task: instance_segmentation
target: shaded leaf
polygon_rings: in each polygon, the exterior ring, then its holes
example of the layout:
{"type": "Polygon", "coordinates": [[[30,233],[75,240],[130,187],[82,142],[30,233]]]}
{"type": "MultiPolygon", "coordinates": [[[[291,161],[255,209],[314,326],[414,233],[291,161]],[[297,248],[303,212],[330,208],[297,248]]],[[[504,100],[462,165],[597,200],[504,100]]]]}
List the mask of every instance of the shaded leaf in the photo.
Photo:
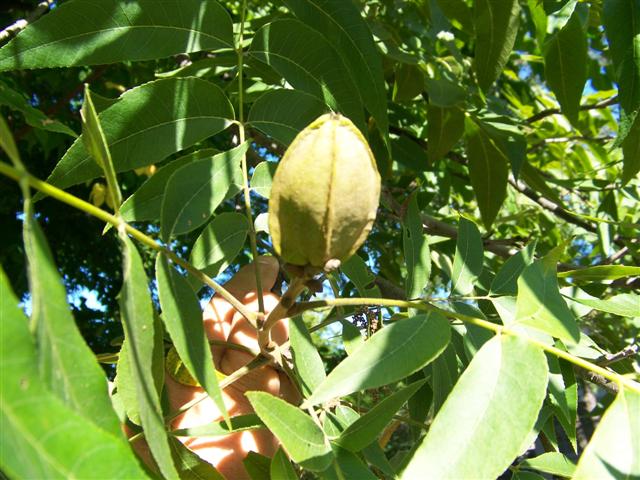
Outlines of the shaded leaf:
{"type": "Polygon", "coordinates": [[[377,478],[367,467],[357,455],[335,444],[333,447],[335,461],[332,468],[337,472],[337,479],[377,480],[377,478]]]}
{"type": "Polygon", "coordinates": [[[542,259],[535,261],[524,269],[518,280],[518,292],[516,304],[516,323],[526,325],[549,334],[571,344],[577,343],[580,338],[580,331],[573,315],[560,293],[556,276],[556,264],[559,256],[564,249],[563,244],[552,251],[542,259]]]}
{"type": "Polygon", "coordinates": [[[455,349],[451,342],[444,351],[428,368],[431,372],[432,401],[434,415],[438,412],[453,389],[459,377],[458,362],[455,349]]]}
{"type": "Polygon", "coordinates": [[[285,145],[289,145],[298,133],[314,120],[328,111],[326,104],[313,95],[300,90],[282,89],[268,91],[259,97],[253,104],[249,113],[247,121],[248,125],[259,130],[285,145]]]}
{"type": "Polygon", "coordinates": [[[429,245],[427,236],[424,232],[420,211],[417,202],[417,196],[414,194],[409,202],[406,214],[403,221],[403,246],[405,261],[407,268],[407,276],[405,288],[406,296],[409,299],[421,298],[429,280],[431,268],[431,262],[429,245]]]}
{"type": "Polygon", "coordinates": [[[399,63],[396,67],[395,72],[395,79],[393,89],[392,98],[394,102],[410,101],[422,93],[424,86],[424,75],[420,69],[415,65],[403,63],[399,63]]]}
{"type": "MultiPolygon", "coordinates": [[[[578,403],[578,392],[576,378],[571,364],[552,355],[548,354],[547,359],[549,367],[549,381],[548,385],[549,395],[549,401],[556,413],[557,418],[565,432],[575,451],[577,451],[576,438],[576,423],[578,403]]],[[[561,342],[557,342],[557,347],[567,351],[561,342]]]]}
{"type": "Polygon", "coordinates": [[[219,152],[214,149],[203,149],[188,155],[183,156],[172,161],[158,170],[147,180],[129,197],[124,201],[120,209],[120,213],[125,221],[159,220],[161,215],[162,200],[164,196],[167,183],[174,172],[185,165],[200,159],[211,157],[219,152]]]}
{"type": "Polygon", "coordinates": [[[168,257],[161,253],[156,256],[156,276],[159,298],[163,313],[162,319],[180,359],[192,377],[196,379],[216,405],[228,422],[229,418],[218,381],[208,340],[203,326],[202,313],[198,298],[185,277],[181,276],[169,263],[168,257]]]}
{"type": "Polygon", "coordinates": [[[474,19],[476,34],[475,67],[478,83],[481,89],[487,91],[500,74],[508,59],[516,39],[520,9],[518,0],[478,0],[475,4],[474,19]]]}
{"type": "Polygon", "coordinates": [[[379,297],[381,294],[378,286],[374,283],[376,275],[372,274],[364,260],[359,255],[354,254],[346,261],[342,263],[340,269],[351,281],[355,286],[361,297],[379,297]]]}
{"type": "Polygon", "coordinates": [[[445,108],[434,105],[429,105],[427,112],[427,123],[428,127],[427,146],[427,152],[429,160],[432,163],[440,159],[450,151],[462,136],[464,132],[464,115],[463,111],[457,108],[445,108]]]}
{"type": "Polygon", "coordinates": [[[360,390],[381,386],[402,379],[426,365],[439,355],[449,342],[451,333],[447,319],[436,311],[425,315],[421,315],[398,321],[378,331],[360,348],[344,360],[334,369],[305,402],[308,406],[313,405],[360,390]]]}
{"type": "Polygon", "coordinates": [[[520,446],[528,435],[535,423],[546,393],[547,375],[547,364],[542,350],[517,337],[499,336],[487,342],[474,357],[431,424],[429,431],[403,473],[402,478],[407,479],[420,478],[424,471],[434,478],[497,478],[520,453],[520,446]]]}
{"type": "Polygon", "coordinates": [[[125,61],[146,60],[161,58],[180,53],[187,53],[220,48],[233,48],[232,24],[228,13],[215,0],[204,5],[199,0],[162,0],[162,9],[154,0],[138,0],[123,3],[117,0],[77,0],[63,3],[30,25],[0,50],[0,71],[6,70],[107,64],[125,61]]]}
{"type": "Polygon", "coordinates": [[[20,111],[24,116],[24,118],[28,125],[39,129],[57,133],[62,133],[77,138],[77,134],[69,127],[56,120],[48,118],[44,113],[31,105],[26,97],[19,92],[11,88],[0,80],[0,105],[5,105],[14,110],[20,111]]]}
{"type": "Polygon", "coordinates": [[[203,230],[195,242],[190,255],[190,263],[195,267],[211,277],[216,277],[234,260],[244,245],[249,229],[248,221],[244,215],[233,212],[224,212],[216,216],[203,230]]]}
{"type": "Polygon", "coordinates": [[[249,476],[253,480],[271,480],[270,473],[270,465],[271,461],[268,457],[252,451],[251,450],[243,460],[243,465],[249,476]]]}
{"type": "Polygon", "coordinates": [[[468,295],[473,289],[476,281],[482,272],[483,264],[483,242],[479,231],[475,223],[463,217],[460,217],[453,267],[452,278],[452,290],[462,295],[468,295]]]}
{"type": "Polygon", "coordinates": [[[271,460],[270,469],[270,475],[271,479],[293,480],[297,480],[298,478],[288,458],[280,446],[271,460]]]}
{"type": "Polygon", "coordinates": [[[425,171],[428,167],[428,158],[424,148],[415,141],[404,135],[401,135],[397,137],[391,137],[392,159],[405,167],[420,172],[425,171]]]}
{"type": "Polygon", "coordinates": [[[330,446],[322,431],[307,414],[298,408],[276,397],[264,392],[246,392],[246,396],[249,400],[256,413],[278,439],[292,460],[307,469],[313,471],[322,471],[332,462],[332,455],[330,446]]]}
{"type": "Polygon", "coordinates": [[[628,182],[637,176],[640,171],[640,114],[634,122],[622,144],[623,156],[623,165],[622,180],[623,184],[628,182]]]}
{"type": "Polygon", "coordinates": [[[225,477],[216,470],[214,466],[209,463],[183,445],[178,439],[170,438],[169,441],[173,460],[175,463],[181,480],[225,480],[225,477]]]}
{"type": "Polygon", "coordinates": [[[161,213],[161,236],[166,240],[172,236],[186,233],[195,229],[206,222],[218,206],[225,198],[230,189],[235,189],[242,175],[240,164],[242,157],[249,148],[249,143],[245,142],[237,147],[209,158],[205,158],[189,163],[174,172],[167,183],[165,194],[163,198],[161,213]]]}
{"type": "Polygon", "coordinates": [[[574,125],[578,120],[580,100],[587,77],[587,38],[579,17],[579,12],[577,8],[564,27],[552,35],[545,44],[545,74],[546,82],[552,90],[559,102],[563,113],[574,125]]]}
{"type": "Polygon", "coordinates": [[[640,393],[621,389],[614,401],[607,409],[601,419],[589,443],[583,452],[578,463],[573,479],[630,479],[640,477],[640,393]]]}
{"type": "MultiPolygon", "coordinates": [[[[633,122],[640,108],[640,23],[638,19],[640,15],[640,0],[608,0],[603,3],[602,17],[608,42],[610,55],[612,60],[619,87],[619,99],[623,117],[627,117],[629,122],[633,122]]],[[[624,139],[625,132],[620,132],[618,142],[624,139]]]]}
{"type": "Polygon", "coordinates": [[[354,82],[357,86],[364,105],[373,116],[380,131],[386,137],[388,127],[386,95],[382,64],[382,59],[370,30],[355,3],[338,0],[286,0],[285,3],[298,18],[322,34],[337,51],[342,58],[354,82]]]}
{"type": "Polygon", "coordinates": [[[28,328],[28,322],[18,305],[18,301],[4,272],[0,267],[0,316],[2,323],[0,330],[0,430],[0,467],[5,474],[14,478],[111,478],[116,479],[147,478],[121,434],[108,432],[67,406],[46,387],[40,378],[38,373],[36,346],[28,328]]]}
{"type": "Polygon", "coordinates": [[[485,227],[489,229],[496,217],[506,196],[506,190],[508,179],[508,159],[495,138],[490,137],[487,132],[472,121],[467,121],[465,125],[466,145],[466,151],[469,163],[469,174],[478,205],[485,227]]]}
{"type": "Polygon", "coordinates": [[[314,389],[326,378],[323,361],[312,341],[311,337],[303,320],[302,316],[298,315],[290,319],[289,326],[292,357],[295,371],[299,377],[301,389],[304,396],[309,396],[314,389]]]}
{"type": "Polygon", "coordinates": [[[350,75],[342,59],[324,36],[299,21],[290,18],[269,23],[256,32],[249,51],[249,55],[269,65],[287,80],[294,88],[307,92],[325,103],[334,111],[339,111],[353,121],[365,133],[362,105],[359,92],[350,75]]]}
{"type": "MultiPolygon", "coordinates": [[[[168,156],[192,145],[226,128],[234,117],[232,106],[222,91],[216,86],[206,81],[194,78],[158,80],[144,84],[125,92],[115,104],[102,112],[98,116],[108,144],[116,171],[120,172],[159,162],[168,156]]],[[[57,165],[47,181],[60,188],[64,188],[101,176],[100,168],[87,152],[81,137],[76,140],[57,165]]]]}
{"type": "Polygon", "coordinates": [[[352,355],[364,342],[364,339],[361,333],[359,328],[354,325],[354,324],[347,320],[343,320],[340,322],[342,326],[342,337],[344,348],[348,355],[352,355]]]}
{"type": "Polygon", "coordinates": [[[129,367],[135,384],[141,423],[152,454],[163,475],[168,478],[179,478],[173,462],[161,408],[159,395],[151,367],[155,358],[154,352],[156,339],[154,326],[153,309],[146,276],[142,261],[136,248],[123,232],[121,238],[123,245],[123,284],[119,299],[125,338],[128,342],[129,367]]]}
{"type": "Polygon", "coordinates": [[[345,429],[335,443],[348,450],[354,452],[360,451],[373,442],[384,429],[398,411],[407,401],[426,382],[423,380],[415,382],[385,398],[374,406],[369,412],[359,418],[345,429]]]}
{"type": "Polygon", "coordinates": [[[174,436],[195,437],[207,437],[224,436],[231,433],[257,429],[261,428],[265,428],[264,424],[257,415],[253,414],[237,415],[230,418],[228,423],[225,421],[213,422],[198,426],[179,429],[171,431],[174,436]]]}
{"type": "Polygon", "coordinates": [[[111,434],[120,436],[120,428],[118,420],[111,406],[107,390],[107,380],[104,372],[96,360],[95,356],[83,338],[70,311],[66,292],[47,242],[37,221],[28,212],[24,219],[24,242],[28,269],[32,308],[31,323],[35,328],[36,341],[38,353],[37,360],[40,376],[44,384],[69,408],[111,434]]]}

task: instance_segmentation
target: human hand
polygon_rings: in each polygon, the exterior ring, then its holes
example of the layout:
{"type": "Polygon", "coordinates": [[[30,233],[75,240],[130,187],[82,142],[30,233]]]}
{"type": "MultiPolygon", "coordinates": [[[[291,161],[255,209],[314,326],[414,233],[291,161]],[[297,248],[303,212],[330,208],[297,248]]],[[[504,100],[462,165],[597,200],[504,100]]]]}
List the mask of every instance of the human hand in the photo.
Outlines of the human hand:
{"type": "MultiPolygon", "coordinates": [[[[215,437],[178,437],[183,444],[213,466],[229,479],[240,479],[249,478],[241,462],[250,450],[268,456],[273,456],[279,444],[269,431],[260,429],[215,437]]],[[[254,412],[244,394],[247,391],[261,390],[289,401],[297,401],[298,395],[288,377],[270,365],[265,365],[247,374],[223,390],[223,400],[231,417],[254,412]]],[[[214,296],[206,307],[203,315],[205,331],[209,339],[238,344],[259,351],[256,331],[247,320],[243,317],[222,297],[214,296]]],[[[174,420],[171,425],[172,429],[189,428],[223,420],[223,416],[213,400],[206,397],[174,420]]],[[[252,311],[258,311],[258,304],[253,263],[242,268],[224,287],[252,311]]],[[[216,369],[228,375],[250,362],[254,357],[247,352],[222,346],[212,345],[211,349],[216,369]]],[[[204,389],[179,383],[166,372],[165,383],[171,411],[176,411],[189,402],[204,395],[204,389]]],[[[270,291],[276,280],[278,272],[278,261],[273,257],[258,257],[266,314],[277,305],[279,298],[270,291]]],[[[288,340],[288,320],[278,321],[271,331],[273,340],[279,345],[288,340]]],[[[133,445],[143,457],[150,458],[141,449],[141,445],[133,445]]]]}

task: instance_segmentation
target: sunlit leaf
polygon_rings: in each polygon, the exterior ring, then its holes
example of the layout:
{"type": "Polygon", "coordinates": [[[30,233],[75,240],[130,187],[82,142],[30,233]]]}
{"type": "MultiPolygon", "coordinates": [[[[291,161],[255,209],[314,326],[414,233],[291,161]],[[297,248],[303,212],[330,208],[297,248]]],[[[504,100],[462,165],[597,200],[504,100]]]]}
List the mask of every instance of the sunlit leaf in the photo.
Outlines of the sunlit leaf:
{"type": "Polygon", "coordinates": [[[605,300],[598,299],[572,298],[572,300],[597,310],[621,316],[630,317],[640,317],[640,295],[629,293],[627,294],[619,294],[605,300]]]}
{"type": "Polygon", "coordinates": [[[516,306],[516,323],[526,325],[542,331],[571,344],[578,343],[580,336],[580,332],[573,314],[560,294],[557,280],[556,265],[559,254],[564,250],[564,246],[559,246],[542,259],[535,261],[524,269],[518,280],[518,292],[516,306]]]}
{"type": "Polygon", "coordinates": [[[167,257],[163,254],[158,254],[156,261],[156,276],[158,288],[158,294],[163,313],[162,318],[176,350],[182,362],[189,372],[205,390],[228,421],[228,414],[219,385],[208,340],[204,330],[201,310],[198,298],[185,277],[181,276],[169,263],[167,257]]]}
{"type": "Polygon", "coordinates": [[[295,371],[298,375],[303,395],[308,396],[326,377],[323,363],[317,349],[312,342],[311,337],[303,320],[302,316],[296,316],[289,320],[291,351],[295,371]]]}
{"type": "Polygon", "coordinates": [[[0,50],[0,70],[25,69],[85,65],[96,65],[135,60],[149,60],[177,54],[222,48],[233,48],[232,22],[226,10],[213,0],[204,4],[197,0],[163,0],[161,9],[154,0],[137,0],[123,3],[117,0],[77,0],[65,2],[29,26],[0,50]]]}
{"type": "Polygon", "coordinates": [[[330,446],[323,432],[308,415],[298,408],[276,397],[264,392],[247,392],[246,396],[249,400],[256,413],[278,439],[292,460],[307,469],[313,471],[322,471],[332,462],[332,455],[330,446]]]}
{"type": "Polygon", "coordinates": [[[620,389],[615,401],[608,407],[601,419],[589,443],[580,457],[573,479],[630,479],[640,477],[640,394],[632,391],[620,389]]]}
{"type": "Polygon", "coordinates": [[[250,183],[251,189],[260,195],[266,198],[269,198],[271,189],[272,180],[276,170],[277,164],[273,162],[263,161],[256,166],[252,175],[250,183]]]}
{"type": "Polygon", "coordinates": [[[569,278],[573,281],[581,282],[582,281],[590,281],[613,280],[633,276],[640,276],[640,267],[636,266],[612,265],[599,265],[575,270],[563,271],[558,273],[558,278],[569,278]]]}
{"type": "Polygon", "coordinates": [[[439,313],[431,312],[426,315],[421,315],[398,321],[378,331],[361,347],[339,364],[318,387],[306,401],[305,405],[313,405],[360,390],[381,386],[402,379],[428,364],[442,352],[448,343],[451,335],[447,319],[439,313]]]}
{"type": "MultiPolygon", "coordinates": [[[[168,156],[225,129],[234,117],[232,106],[222,91],[216,86],[206,81],[194,78],[157,80],[134,88],[124,93],[119,101],[98,115],[110,150],[116,171],[120,172],[159,162],[168,156]]],[[[65,154],[47,180],[61,189],[101,176],[100,168],[87,152],[80,136],[65,154]]]]}
{"type": "Polygon", "coordinates": [[[474,357],[433,421],[427,434],[402,475],[403,479],[419,478],[427,471],[432,478],[497,478],[520,453],[520,446],[534,426],[546,393],[547,367],[545,356],[541,350],[522,339],[506,336],[498,336],[487,342],[474,357]]]}
{"type": "Polygon", "coordinates": [[[147,478],[122,435],[108,432],[67,406],[44,385],[38,373],[36,345],[28,329],[27,319],[18,307],[18,301],[11,289],[4,271],[0,267],[0,316],[2,323],[0,330],[0,430],[0,467],[4,474],[13,478],[109,478],[116,479],[147,478]]]}
{"type": "Polygon", "coordinates": [[[70,311],[66,292],[47,242],[37,221],[28,214],[24,220],[24,241],[27,259],[31,297],[32,318],[31,322],[35,329],[38,356],[37,360],[40,376],[45,385],[72,410],[111,434],[116,435],[120,434],[120,427],[108,396],[106,378],[93,353],[83,338],[70,311]]]}
{"type": "Polygon", "coordinates": [[[121,234],[123,249],[123,284],[119,299],[123,326],[128,345],[129,366],[135,385],[141,423],[152,454],[162,474],[168,478],[179,478],[173,462],[168,438],[164,423],[159,395],[151,367],[154,363],[154,354],[156,338],[154,324],[153,309],[147,283],[148,282],[140,256],[136,248],[125,234],[121,234]]]}
{"type": "Polygon", "coordinates": [[[575,469],[575,465],[571,460],[561,453],[557,452],[548,452],[533,458],[527,459],[518,465],[519,468],[527,468],[550,474],[567,478],[571,478],[573,476],[575,469]]]}

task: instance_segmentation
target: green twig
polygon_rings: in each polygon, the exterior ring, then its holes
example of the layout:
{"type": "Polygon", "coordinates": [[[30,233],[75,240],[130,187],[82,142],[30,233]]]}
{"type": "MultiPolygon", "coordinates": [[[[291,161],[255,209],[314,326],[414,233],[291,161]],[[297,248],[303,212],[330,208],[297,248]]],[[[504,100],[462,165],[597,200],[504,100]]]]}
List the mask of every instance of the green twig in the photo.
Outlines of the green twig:
{"type": "Polygon", "coordinates": [[[457,319],[492,331],[497,334],[504,334],[520,337],[544,350],[581,368],[595,373],[619,385],[640,394],[640,384],[634,381],[600,366],[543,342],[523,335],[504,326],[498,325],[482,319],[441,309],[433,305],[423,302],[376,298],[344,298],[342,299],[328,299],[299,303],[289,310],[288,316],[294,315],[310,309],[329,306],[350,306],[373,305],[390,307],[409,308],[425,311],[436,311],[450,318],[457,319]]]}
{"type": "MultiPolygon", "coordinates": [[[[251,207],[250,190],[248,176],[247,157],[246,152],[242,155],[241,164],[243,179],[243,188],[245,209],[249,224],[249,236],[255,274],[258,305],[259,312],[264,313],[265,311],[259,262],[257,261],[258,257],[255,227],[251,207]]],[[[244,29],[246,9],[246,1],[243,1],[241,7],[240,29],[237,48],[238,64],[238,116],[239,144],[243,144],[245,140],[244,115],[243,69],[243,47],[244,29]]],[[[258,326],[254,323],[254,327],[258,326]]]]}
{"type": "Polygon", "coordinates": [[[227,290],[208,276],[178,256],[172,251],[160,244],[155,240],[113,215],[95,206],[41,180],[26,172],[10,166],[4,162],[0,162],[0,173],[19,182],[25,181],[32,187],[43,193],[112,225],[118,228],[122,228],[130,235],[141,243],[153,249],[166,255],[171,261],[185,269],[199,280],[210,287],[218,294],[230,303],[237,311],[251,322],[255,322],[257,317],[255,313],[251,311],[227,290]]]}

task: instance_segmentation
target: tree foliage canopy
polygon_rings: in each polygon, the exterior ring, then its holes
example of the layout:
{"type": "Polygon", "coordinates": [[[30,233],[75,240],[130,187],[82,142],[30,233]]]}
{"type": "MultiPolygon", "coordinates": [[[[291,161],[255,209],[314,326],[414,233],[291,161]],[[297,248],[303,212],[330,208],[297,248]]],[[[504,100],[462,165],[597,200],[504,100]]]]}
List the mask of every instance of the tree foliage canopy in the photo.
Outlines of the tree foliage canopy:
{"type": "MultiPolygon", "coordinates": [[[[217,472],[178,442],[162,392],[166,351],[174,347],[188,371],[224,411],[220,390],[233,380],[221,380],[212,365],[198,302],[215,293],[236,302],[220,285],[258,254],[274,254],[266,220],[272,179],[285,150],[299,132],[320,115],[333,111],[349,117],[369,143],[382,178],[382,195],[373,230],[360,250],[336,270],[299,285],[283,267],[276,287],[290,303],[275,311],[291,317],[290,351],[283,356],[257,352],[257,363],[271,362],[289,373],[305,399],[296,406],[263,392],[247,394],[256,414],[202,427],[203,436],[239,429],[269,428],[283,444],[273,460],[250,454],[245,465],[253,478],[340,478],[509,478],[635,478],[640,476],[640,371],[637,346],[640,323],[640,0],[286,0],[282,2],[207,0],[60,0],[4,2],[0,9],[0,209],[3,235],[0,244],[0,471],[11,478],[62,477],[142,478],[146,475],[120,431],[119,421],[140,426],[163,478],[219,478],[217,472]],[[108,396],[105,378],[117,370],[117,394],[108,396]]],[[[236,305],[259,329],[263,319],[236,305]]]]}

